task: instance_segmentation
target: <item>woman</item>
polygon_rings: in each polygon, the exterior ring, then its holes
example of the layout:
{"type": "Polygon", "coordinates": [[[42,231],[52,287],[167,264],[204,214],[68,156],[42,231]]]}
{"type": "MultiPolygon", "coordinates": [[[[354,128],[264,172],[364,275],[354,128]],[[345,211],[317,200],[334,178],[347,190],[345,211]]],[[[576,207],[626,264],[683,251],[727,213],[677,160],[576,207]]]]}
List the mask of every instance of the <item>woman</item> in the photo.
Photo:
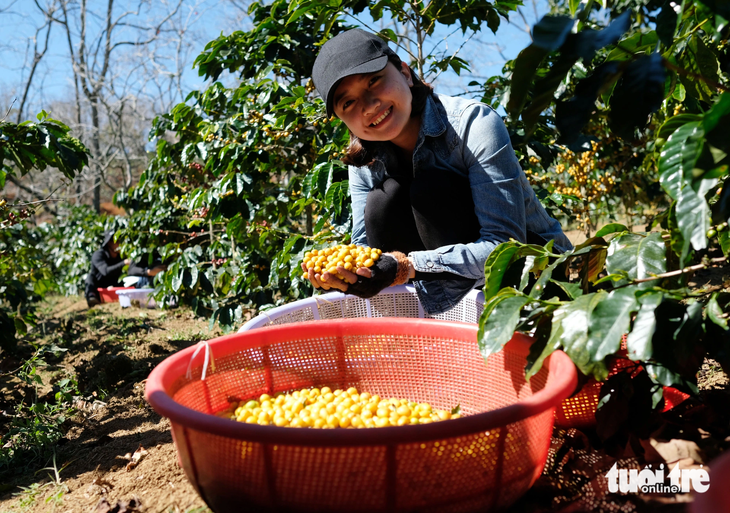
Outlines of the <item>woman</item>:
{"type": "Polygon", "coordinates": [[[103,241],[101,247],[92,254],[91,263],[91,267],[86,279],[85,295],[88,307],[90,308],[100,303],[100,297],[97,289],[121,286],[120,279],[124,266],[130,265],[131,261],[128,259],[122,259],[119,254],[119,244],[113,240],[114,230],[105,232],[103,241]]]}
{"type": "Polygon", "coordinates": [[[373,268],[360,269],[357,275],[338,267],[344,281],[326,272],[320,275],[309,269],[308,278],[316,288],[332,288],[369,298],[387,286],[413,280],[423,309],[432,315],[452,308],[473,288],[483,286],[485,259],[498,244],[510,240],[543,243],[552,238],[558,252],[572,248],[557,221],[549,216],[536,197],[518,163],[502,120],[490,107],[477,101],[437,95],[378,37],[357,28],[337,35],[323,46],[313,67],[313,82],[326,105],[328,116],[335,115],[345,123],[352,137],[344,162],[348,164],[353,214],[352,243],[376,247],[386,252],[373,268]]]}

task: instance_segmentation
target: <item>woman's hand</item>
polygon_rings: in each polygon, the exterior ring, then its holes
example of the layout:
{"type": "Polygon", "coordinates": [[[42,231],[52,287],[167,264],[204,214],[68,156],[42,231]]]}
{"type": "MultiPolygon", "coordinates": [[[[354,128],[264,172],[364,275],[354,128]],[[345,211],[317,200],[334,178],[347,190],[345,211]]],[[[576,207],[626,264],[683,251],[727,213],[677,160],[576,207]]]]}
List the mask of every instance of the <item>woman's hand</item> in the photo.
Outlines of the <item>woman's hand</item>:
{"type": "Polygon", "coordinates": [[[156,276],[159,273],[167,269],[167,265],[158,265],[152,268],[146,270],[146,272],[147,276],[152,277],[156,276]]]}
{"type": "Polygon", "coordinates": [[[348,283],[347,293],[355,295],[362,298],[369,298],[375,296],[382,290],[394,284],[398,274],[399,264],[395,257],[390,254],[384,253],[374,264],[372,267],[358,269],[358,276],[353,275],[355,280],[348,283]]]}
{"type": "Polygon", "coordinates": [[[401,271],[402,281],[399,283],[404,283],[414,275],[412,263],[401,253],[400,261],[390,254],[383,254],[370,268],[362,267],[354,273],[341,266],[337,267],[338,274],[345,279],[341,279],[327,271],[321,274],[315,273],[313,269],[307,269],[303,262],[301,267],[315,288],[326,290],[334,289],[363,298],[371,298],[387,287],[393,285],[399,273],[399,266],[405,266],[401,271]]]}
{"type": "Polygon", "coordinates": [[[337,276],[325,271],[324,273],[317,273],[312,269],[307,269],[306,265],[302,262],[301,266],[303,271],[307,274],[307,278],[315,288],[326,290],[335,289],[343,292],[347,292],[350,285],[356,283],[360,277],[365,278],[371,278],[373,274],[370,268],[359,268],[356,273],[346,270],[342,265],[337,267],[338,273],[346,279],[340,280],[337,276]]]}

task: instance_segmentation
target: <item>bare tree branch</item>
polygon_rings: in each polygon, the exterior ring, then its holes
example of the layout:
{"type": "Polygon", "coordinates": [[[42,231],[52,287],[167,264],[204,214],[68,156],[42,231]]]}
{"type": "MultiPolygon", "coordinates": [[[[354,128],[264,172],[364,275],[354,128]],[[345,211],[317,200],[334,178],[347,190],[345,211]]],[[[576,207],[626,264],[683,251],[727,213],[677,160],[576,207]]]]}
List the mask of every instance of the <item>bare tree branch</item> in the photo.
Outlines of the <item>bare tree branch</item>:
{"type": "MultiPolygon", "coordinates": [[[[39,200],[44,201],[48,201],[53,193],[49,194],[45,194],[30,187],[26,186],[19,181],[14,175],[8,173],[7,179],[17,187],[22,190],[29,193],[33,197],[39,200]]],[[[55,216],[58,216],[58,211],[47,205],[45,207],[49,212],[55,216]]]]}
{"type": "MultiPolygon", "coordinates": [[[[47,19],[46,23],[36,31],[34,39],[33,61],[32,62],[31,67],[22,98],[18,110],[16,121],[18,123],[22,122],[24,109],[37,67],[48,49],[51,31],[53,22],[49,19],[47,19]],[[38,36],[44,28],[47,29],[44,47],[40,53],[38,50],[38,36]]],[[[56,9],[53,6],[51,13],[56,9]]]]}

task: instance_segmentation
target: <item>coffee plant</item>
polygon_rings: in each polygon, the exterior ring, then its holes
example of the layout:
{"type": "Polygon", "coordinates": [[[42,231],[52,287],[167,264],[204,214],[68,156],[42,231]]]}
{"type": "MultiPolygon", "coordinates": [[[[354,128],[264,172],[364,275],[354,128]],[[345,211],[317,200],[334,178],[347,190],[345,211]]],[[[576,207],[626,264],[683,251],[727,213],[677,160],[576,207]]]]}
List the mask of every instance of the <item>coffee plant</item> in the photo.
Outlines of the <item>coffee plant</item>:
{"type": "MultiPolygon", "coordinates": [[[[632,380],[632,395],[645,398],[655,411],[661,411],[663,386],[673,386],[690,394],[697,394],[697,373],[705,357],[713,358],[727,369],[730,362],[730,330],[727,323],[730,294],[688,287],[692,273],[714,266],[726,269],[730,243],[727,227],[730,191],[723,186],[728,174],[730,113],[728,27],[730,12],[725,4],[710,2],[684,2],[678,12],[672,2],[608,2],[612,21],[601,27],[606,11],[589,0],[582,11],[571,1],[572,15],[548,15],[534,27],[532,44],[513,61],[507,108],[519,150],[554,167],[554,174],[567,173],[570,178],[562,184],[552,184],[561,202],[568,198],[594,204],[627,177],[657,178],[667,207],[657,211],[646,232],[633,232],[621,223],[608,223],[572,251],[557,255],[549,243],[544,247],[511,242],[500,245],[486,261],[485,310],[480,321],[479,344],[484,357],[501,349],[515,329],[534,333],[535,339],[525,370],[531,377],[556,348],[565,351],[584,374],[609,383],[603,390],[603,409],[627,408],[626,373],[608,376],[615,358],[631,358],[642,371],[632,380]],[[553,153],[560,142],[582,144],[583,152],[553,153]],[[620,347],[623,334],[627,334],[625,354],[620,347]],[[619,143],[625,150],[612,151],[619,143]]],[[[619,425],[601,434],[608,439],[619,431],[619,425]]],[[[637,431],[646,428],[637,421],[630,428],[637,431]]],[[[639,201],[640,195],[635,191],[628,201],[639,201]]],[[[576,216],[594,213],[577,210],[576,216]]]]}
{"type": "MultiPolygon", "coordinates": [[[[0,349],[13,349],[16,345],[16,333],[25,334],[28,323],[33,323],[33,312],[31,300],[42,296],[56,285],[53,269],[43,245],[44,239],[42,233],[26,222],[33,214],[38,204],[11,203],[0,197],[0,349]]],[[[21,176],[33,170],[42,171],[49,167],[58,169],[65,177],[71,179],[88,163],[88,151],[80,142],[69,134],[69,127],[49,117],[45,111],[37,115],[38,122],[28,122],[17,124],[9,122],[0,122],[0,192],[4,189],[8,175],[21,176]]]]}
{"type": "Polygon", "coordinates": [[[43,223],[38,226],[41,243],[40,249],[44,254],[50,265],[57,292],[66,295],[83,295],[86,276],[91,266],[91,254],[101,247],[104,233],[109,230],[117,230],[126,225],[126,218],[98,214],[88,205],[62,205],[58,206],[59,216],[55,223],[43,223]]]}
{"type": "MultiPolygon", "coordinates": [[[[118,194],[115,201],[130,213],[128,228],[119,231],[123,251],[135,257],[157,253],[170,267],[155,281],[159,298],[175,295],[228,330],[241,321],[246,311],[290,301],[313,293],[308,281],[302,279],[299,266],[305,251],[348,241],[351,219],[346,168],[338,158],[350,140],[346,128],[337,119],[329,119],[309,77],[319,45],[345,28],[344,18],[367,10],[373,20],[387,16],[405,23],[418,23],[421,37],[431,36],[437,24],[458,26],[463,30],[478,31],[483,24],[496,31],[500,19],[516,6],[512,1],[441,2],[438,11],[418,3],[381,2],[376,4],[349,1],[336,3],[319,1],[287,2],[276,0],[270,3],[254,3],[250,9],[255,29],[222,36],[209,43],[194,63],[202,77],[215,81],[207,90],[192,92],[184,103],[156,119],[150,135],[158,140],[156,157],[132,192],[118,194]]],[[[411,64],[421,70],[460,69],[463,64],[457,57],[425,53],[411,64]]],[[[395,42],[398,35],[387,29],[382,36],[395,42]]]]}

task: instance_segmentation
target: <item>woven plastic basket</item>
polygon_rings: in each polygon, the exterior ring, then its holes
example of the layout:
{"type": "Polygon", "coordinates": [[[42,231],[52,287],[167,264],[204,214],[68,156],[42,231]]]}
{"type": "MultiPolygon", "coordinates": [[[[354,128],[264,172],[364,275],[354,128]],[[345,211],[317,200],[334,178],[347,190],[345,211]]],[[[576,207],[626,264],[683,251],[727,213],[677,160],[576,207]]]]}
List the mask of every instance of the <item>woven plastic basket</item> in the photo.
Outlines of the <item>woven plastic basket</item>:
{"type": "Polygon", "coordinates": [[[531,338],[517,334],[501,353],[490,356],[486,365],[475,344],[477,325],[419,319],[351,319],[289,324],[222,337],[208,342],[210,365],[204,365],[204,351],[188,348],[166,359],[148,377],[145,396],[157,412],[171,419],[173,436],[185,474],[209,506],[216,512],[339,512],[410,511],[442,513],[479,511],[508,506],[529,488],[542,471],[550,442],[554,409],[577,385],[575,366],[562,351],[553,354],[542,371],[527,384],[523,369],[531,338]],[[241,423],[213,415],[227,408],[230,402],[310,386],[350,387],[387,397],[397,397],[427,402],[442,410],[460,405],[464,418],[430,424],[398,427],[330,430],[263,426],[241,423]]]}
{"type": "Polygon", "coordinates": [[[484,306],[483,293],[479,290],[472,290],[453,308],[441,314],[429,315],[423,310],[414,287],[409,284],[386,288],[373,298],[365,299],[339,292],[333,292],[314,296],[265,311],[242,326],[239,333],[256,328],[305,321],[343,318],[384,317],[425,318],[456,321],[477,324],[484,306]]]}
{"type": "MultiPolygon", "coordinates": [[[[427,318],[466,322],[474,324],[478,323],[484,304],[483,291],[474,289],[453,308],[444,313],[431,316],[424,311],[419,301],[415,288],[411,285],[402,285],[385,289],[374,298],[366,299],[337,292],[324,294],[296,301],[264,312],[243,325],[239,332],[247,331],[252,329],[296,322],[339,318],[382,317],[427,318]]],[[[598,405],[601,383],[591,379],[582,388],[580,392],[565,400],[555,415],[555,425],[559,427],[583,429],[595,426],[595,412],[598,405]]],[[[618,372],[621,367],[615,367],[611,372],[618,372]]]]}

